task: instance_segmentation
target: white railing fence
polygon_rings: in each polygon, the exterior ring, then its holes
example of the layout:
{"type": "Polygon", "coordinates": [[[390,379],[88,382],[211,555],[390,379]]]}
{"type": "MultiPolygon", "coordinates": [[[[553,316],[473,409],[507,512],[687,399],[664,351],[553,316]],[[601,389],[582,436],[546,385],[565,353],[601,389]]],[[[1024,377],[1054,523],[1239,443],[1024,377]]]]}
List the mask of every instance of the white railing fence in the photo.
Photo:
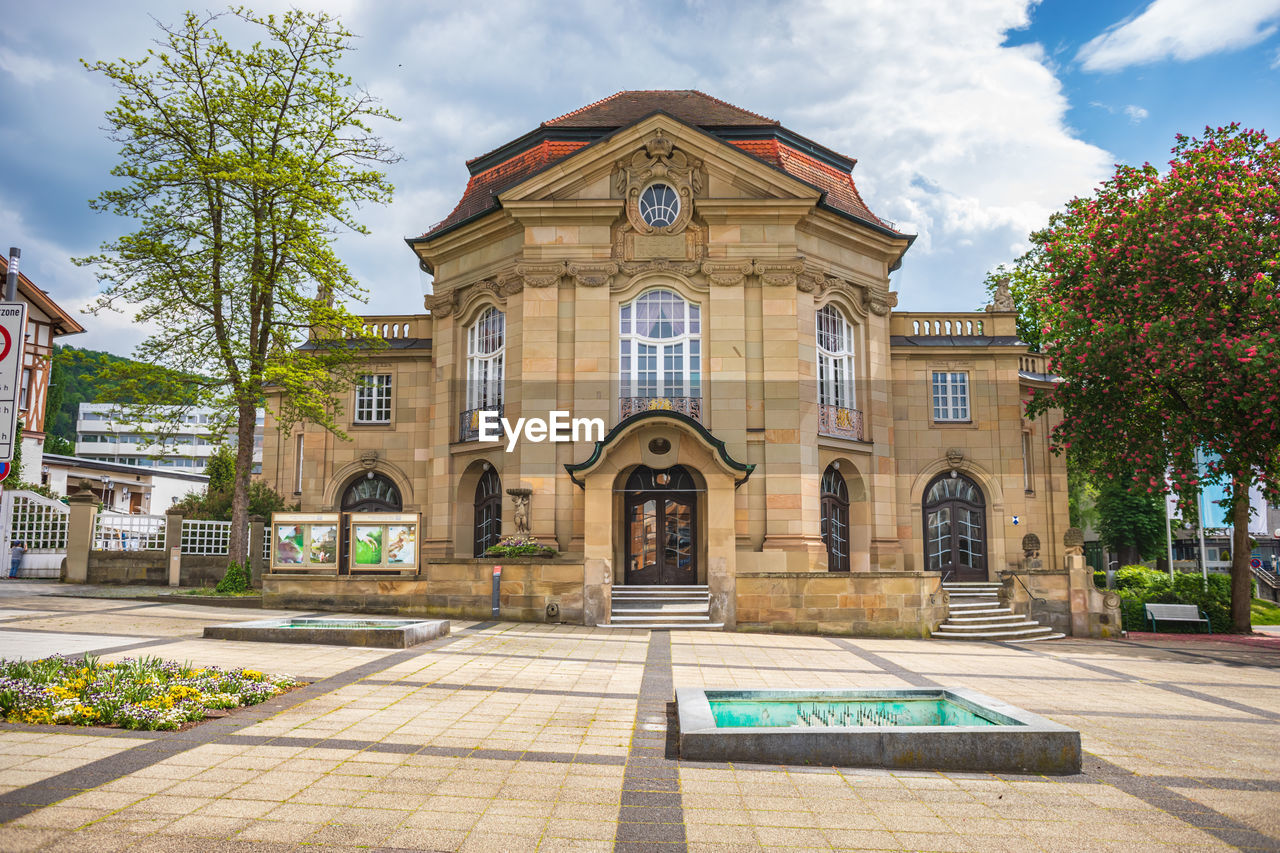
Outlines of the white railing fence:
{"type": "Polygon", "coordinates": [[[25,490],[5,490],[0,499],[0,570],[7,574],[11,563],[11,549],[14,542],[22,541],[27,551],[18,570],[19,577],[57,578],[66,552],[69,510],[62,502],[25,490]]]}
{"type": "Polygon", "coordinates": [[[228,521],[199,520],[183,519],[181,534],[181,550],[183,554],[220,556],[229,554],[229,543],[232,523],[228,521]]]}
{"type": "Polygon", "coordinates": [[[166,546],[166,517],[159,515],[138,515],[109,512],[101,512],[96,517],[93,541],[93,550],[104,551],[163,550],[166,546]]]}

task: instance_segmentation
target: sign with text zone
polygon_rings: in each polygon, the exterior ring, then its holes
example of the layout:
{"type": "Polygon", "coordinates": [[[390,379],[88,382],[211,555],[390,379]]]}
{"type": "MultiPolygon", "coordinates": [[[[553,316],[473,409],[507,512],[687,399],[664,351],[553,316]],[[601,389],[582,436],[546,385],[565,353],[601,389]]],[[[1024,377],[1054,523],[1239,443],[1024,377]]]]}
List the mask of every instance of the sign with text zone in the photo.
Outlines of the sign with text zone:
{"type": "Polygon", "coordinates": [[[20,392],[20,380],[24,349],[26,322],[26,303],[2,302],[0,306],[0,461],[11,461],[14,455],[20,392]]]}

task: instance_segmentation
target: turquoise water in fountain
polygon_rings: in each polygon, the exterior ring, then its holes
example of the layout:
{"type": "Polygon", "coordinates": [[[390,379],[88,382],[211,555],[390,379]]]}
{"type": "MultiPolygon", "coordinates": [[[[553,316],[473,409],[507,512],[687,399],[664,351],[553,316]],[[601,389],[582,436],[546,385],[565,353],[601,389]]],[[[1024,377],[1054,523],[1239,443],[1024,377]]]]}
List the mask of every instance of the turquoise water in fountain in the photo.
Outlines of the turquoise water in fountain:
{"type": "Polygon", "coordinates": [[[718,728],[757,727],[816,727],[915,726],[991,726],[1000,724],[944,698],[843,700],[822,698],[766,699],[748,699],[744,698],[708,699],[712,714],[718,728]]]}

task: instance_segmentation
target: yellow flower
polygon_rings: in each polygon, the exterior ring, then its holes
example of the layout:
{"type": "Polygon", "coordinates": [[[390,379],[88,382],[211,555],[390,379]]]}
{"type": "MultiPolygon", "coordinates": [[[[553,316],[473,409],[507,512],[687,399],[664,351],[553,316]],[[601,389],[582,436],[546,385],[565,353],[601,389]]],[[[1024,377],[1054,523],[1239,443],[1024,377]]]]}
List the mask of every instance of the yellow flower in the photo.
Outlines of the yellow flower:
{"type": "Polygon", "coordinates": [[[246,669],[242,671],[244,677],[257,682],[263,678],[263,673],[260,671],[250,669],[246,669]]]}

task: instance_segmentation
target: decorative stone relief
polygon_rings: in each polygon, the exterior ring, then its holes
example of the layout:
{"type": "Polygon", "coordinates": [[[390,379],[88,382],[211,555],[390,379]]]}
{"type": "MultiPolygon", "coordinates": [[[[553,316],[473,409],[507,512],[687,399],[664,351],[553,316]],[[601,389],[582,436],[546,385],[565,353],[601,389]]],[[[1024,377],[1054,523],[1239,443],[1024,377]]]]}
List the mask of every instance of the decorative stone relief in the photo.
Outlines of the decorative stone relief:
{"type": "Polygon", "coordinates": [[[691,275],[699,271],[699,265],[695,262],[674,262],[665,258],[659,258],[646,261],[624,261],[619,264],[621,271],[629,275],[636,275],[647,272],[670,272],[686,276],[691,275]]]}
{"type": "Polygon", "coordinates": [[[511,496],[514,508],[513,519],[517,534],[528,534],[530,530],[529,521],[530,505],[532,490],[527,488],[508,488],[507,493],[511,496]]]}
{"type": "Polygon", "coordinates": [[[964,454],[962,450],[958,448],[949,448],[945,454],[948,463],[952,469],[957,469],[964,462],[964,454]]]}
{"type": "Polygon", "coordinates": [[[682,232],[689,224],[693,207],[692,198],[701,192],[704,184],[703,162],[675,148],[674,142],[658,128],[641,150],[636,151],[629,160],[617,160],[614,179],[618,193],[624,197],[628,222],[640,235],[673,235],[682,232]],[[645,223],[639,213],[639,197],[647,186],[657,181],[667,183],[676,191],[680,202],[680,208],[674,220],[668,225],[655,227],[645,223]]]}
{"type": "Polygon", "coordinates": [[[595,287],[608,286],[619,270],[619,265],[611,260],[603,262],[570,262],[567,267],[568,274],[574,278],[576,285],[586,287],[595,287]]]}
{"type": "Polygon", "coordinates": [[[753,272],[753,264],[749,261],[704,261],[701,265],[701,271],[713,285],[734,286],[741,285],[745,277],[753,272]]]}
{"type": "Polygon", "coordinates": [[[898,298],[897,292],[865,290],[863,296],[864,309],[878,316],[887,316],[897,304],[898,298]]]}
{"type": "Polygon", "coordinates": [[[454,301],[454,296],[452,292],[433,295],[425,297],[424,304],[426,308],[433,316],[442,318],[450,316],[453,312],[455,306],[454,301]]]}
{"type": "Polygon", "coordinates": [[[805,265],[803,260],[794,260],[790,261],[755,261],[753,267],[754,273],[760,276],[762,283],[769,286],[796,286],[798,275],[804,271],[805,265]]]}
{"type": "Polygon", "coordinates": [[[1010,290],[1010,280],[1007,276],[998,280],[995,294],[991,303],[986,306],[985,310],[988,312],[1014,312],[1016,309],[1010,290]]]}
{"type": "Polygon", "coordinates": [[[367,470],[372,470],[377,464],[379,457],[378,450],[364,450],[360,456],[360,460],[361,467],[367,470]]]}
{"type": "Polygon", "coordinates": [[[1033,533],[1028,533],[1023,537],[1022,544],[1022,548],[1027,559],[1038,558],[1041,547],[1040,541],[1037,535],[1033,533]]]}
{"type": "Polygon", "coordinates": [[[562,262],[523,262],[516,265],[515,271],[523,280],[525,286],[535,288],[555,286],[566,273],[566,264],[562,262]]]}
{"type": "Polygon", "coordinates": [[[1066,556],[1083,556],[1084,552],[1084,538],[1081,529],[1076,527],[1069,527],[1065,533],[1063,538],[1065,549],[1066,556]]]}

